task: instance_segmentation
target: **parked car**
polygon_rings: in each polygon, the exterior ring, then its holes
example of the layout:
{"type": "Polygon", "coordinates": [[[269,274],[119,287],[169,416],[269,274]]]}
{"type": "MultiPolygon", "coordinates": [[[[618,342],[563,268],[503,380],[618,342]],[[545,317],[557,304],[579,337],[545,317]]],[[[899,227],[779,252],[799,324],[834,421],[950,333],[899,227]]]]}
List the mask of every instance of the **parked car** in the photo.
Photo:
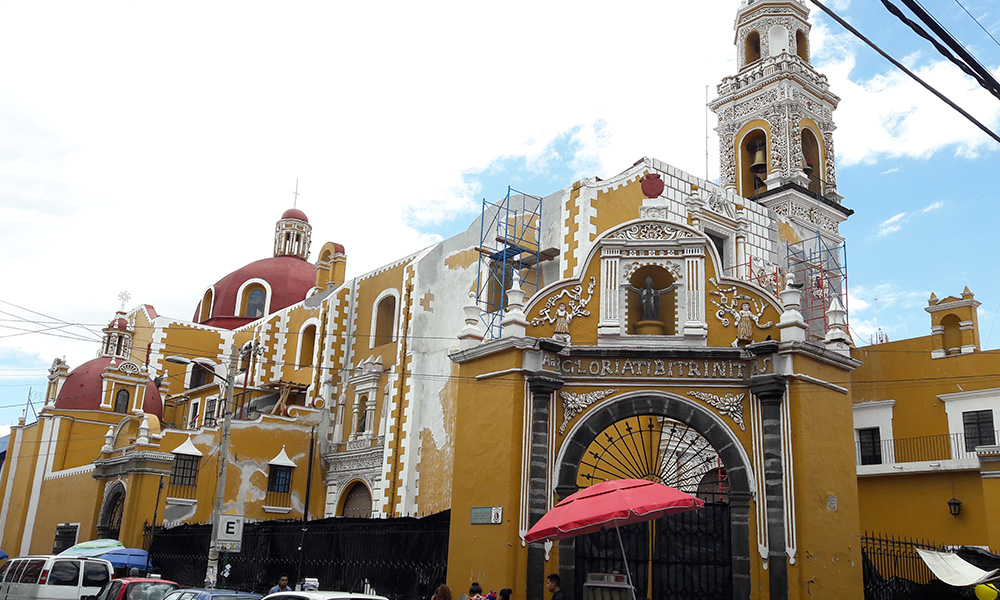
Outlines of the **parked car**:
{"type": "Polygon", "coordinates": [[[263,596],[260,594],[215,588],[216,589],[198,588],[182,588],[174,591],[165,596],[162,600],[259,600],[263,596]]]}
{"type": "Polygon", "coordinates": [[[95,595],[112,579],[112,565],[104,559],[53,555],[19,557],[8,560],[0,569],[0,600],[79,600],[82,596],[95,595]]]}
{"type": "Polygon", "coordinates": [[[275,592],[264,597],[264,600],[387,600],[385,596],[337,591],[328,591],[316,590],[314,591],[297,591],[275,592]]]}
{"type": "Polygon", "coordinates": [[[128,577],[110,580],[95,597],[85,597],[81,600],[161,600],[169,593],[180,588],[180,585],[173,581],[156,578],[145,578],[128,577]]]}

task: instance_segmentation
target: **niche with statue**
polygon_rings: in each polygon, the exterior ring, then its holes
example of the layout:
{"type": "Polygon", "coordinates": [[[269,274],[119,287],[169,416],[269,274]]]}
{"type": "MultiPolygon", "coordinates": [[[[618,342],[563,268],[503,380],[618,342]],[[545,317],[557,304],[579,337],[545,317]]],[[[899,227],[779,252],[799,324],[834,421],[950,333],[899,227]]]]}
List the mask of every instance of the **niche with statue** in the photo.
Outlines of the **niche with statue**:
{"type": "Polygon", "coordinates": [[[671,273],[659,265],[646,265],[637,269],[629,278],[627,291],[628,305],[628,329],[630,333],[641,335],[676,335],[677,294],[676,293],[677,283],[671,273]]]}

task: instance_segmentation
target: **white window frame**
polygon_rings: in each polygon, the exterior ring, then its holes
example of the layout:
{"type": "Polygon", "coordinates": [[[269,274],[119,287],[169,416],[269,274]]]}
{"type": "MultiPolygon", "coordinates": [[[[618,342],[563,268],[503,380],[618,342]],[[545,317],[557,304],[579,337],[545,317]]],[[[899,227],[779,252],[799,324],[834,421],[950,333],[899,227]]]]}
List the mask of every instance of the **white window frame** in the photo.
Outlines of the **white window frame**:
{"type": "Polygon", "coordinates": [[[392,296],[395,301],[395,308],[393,316],[393,321],[390,338],[390,343],[397,341],[397,337],[399,318],[401,308],[399,291],[394,288],[389,288],[381,292],[376,298],[372,305],[371,311],[369,344],[369,348],[375,348],[375,337],[377,325],[378,309],[381,302],[388,296],[392,296]]]}

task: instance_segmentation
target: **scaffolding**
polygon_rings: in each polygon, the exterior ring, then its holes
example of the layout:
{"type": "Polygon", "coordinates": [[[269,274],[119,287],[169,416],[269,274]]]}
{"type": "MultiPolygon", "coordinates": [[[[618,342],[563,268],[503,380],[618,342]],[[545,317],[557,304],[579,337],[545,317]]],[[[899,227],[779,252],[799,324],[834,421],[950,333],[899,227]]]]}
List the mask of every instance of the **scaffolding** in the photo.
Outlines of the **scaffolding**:
{"type": "Polygon", "coordinates": [[[846,242],[836,245],[830,245],[818,232],[816,236],[796,243],[787,243],[787,272],[793,274],[796,282],[803,284],[800,311],[808,327],[808,339],[815,341],[824,339],[828,328],[827,311],[834,296],[839,295],[845,309],[848,310],[847,279],[847,265],[846,242]]]}
{"type": "Polygon", "coordinates": [[[512,284],[513,274],[516,270],[520,277],[520,283],[527,299],[537,291],[539,284],[539,262],[543,259],[540,252],[540,224],[541,198],[515,190],[508,185],[507,195],[497,203],[483,199],[480,242],[477,248],[481,255],[478,266],[477,285],[477,300],[483,311],[481,316],[486,332],[486,339],[498,339],[502,333],[502,322],[507,306],[507,292],[512,284]]]}

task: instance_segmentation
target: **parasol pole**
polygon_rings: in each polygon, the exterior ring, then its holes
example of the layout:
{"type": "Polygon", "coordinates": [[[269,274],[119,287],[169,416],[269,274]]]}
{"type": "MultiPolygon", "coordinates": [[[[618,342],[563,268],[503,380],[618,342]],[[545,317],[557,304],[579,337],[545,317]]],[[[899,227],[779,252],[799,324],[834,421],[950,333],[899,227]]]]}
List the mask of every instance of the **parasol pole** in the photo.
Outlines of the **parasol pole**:
{"type": "Polygon", "coordinates": [[[621,536],[617,520],[615,523],[615,528],[621,550],[626,573],[627,579],[632,597],[632,600],[636,600],[635,591],[631,578],[629,568],[627,562],[627,558],[621,536]]]}

